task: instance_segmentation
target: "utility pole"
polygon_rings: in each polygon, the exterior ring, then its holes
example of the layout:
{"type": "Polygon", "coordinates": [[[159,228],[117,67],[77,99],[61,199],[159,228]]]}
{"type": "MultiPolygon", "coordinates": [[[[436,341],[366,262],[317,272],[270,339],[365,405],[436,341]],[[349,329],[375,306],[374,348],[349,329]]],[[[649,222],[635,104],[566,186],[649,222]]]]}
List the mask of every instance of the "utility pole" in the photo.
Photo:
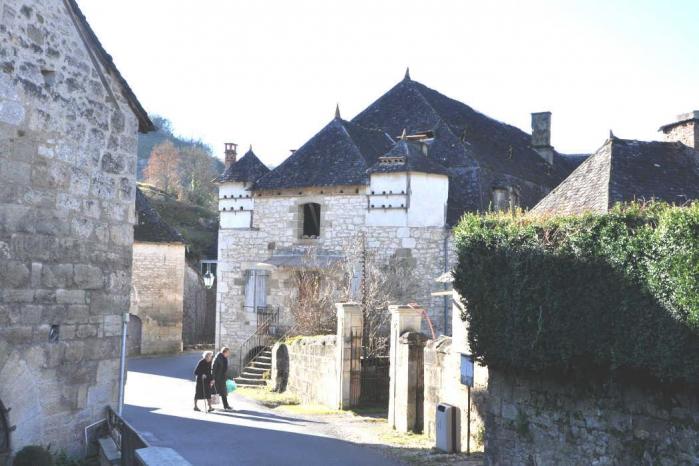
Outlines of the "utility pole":
{"type": "Polygon", "coordinates": [[[128,325],[129,319],[129,312],[124,312],[122,316],[122,338],[121,343],[120,366],[119,391],[118,402],[118,413],[121,417],[122,414],[124,402],[125,383],[126,371],[126,362],[127,340],[128,325]]]}

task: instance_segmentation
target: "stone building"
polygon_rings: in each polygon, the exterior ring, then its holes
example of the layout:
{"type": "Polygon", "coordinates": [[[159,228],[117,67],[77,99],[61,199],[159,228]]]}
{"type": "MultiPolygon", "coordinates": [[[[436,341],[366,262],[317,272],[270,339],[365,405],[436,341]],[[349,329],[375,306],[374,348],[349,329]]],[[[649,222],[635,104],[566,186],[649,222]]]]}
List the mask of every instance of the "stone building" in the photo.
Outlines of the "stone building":
{"type": "Polygon", "coordinates": [[[549,213],[572,214],[587,212],[603,213],[616,204],[625,202],[658,200],[680,205],[699,198],[699,154],[695,145],[699,138],[699,111],[678,116],[677,122],[663,126],[660,130],[665,134],[665,141],[644,141],[620,139],[611,134],[602,146],[584,162],[566,179],[531,210],[533,214],[549,213]]]}
{"type": "Polygon", "coordinates": [[[184,280],[185,276],[185,245],[182,236],[169,225],[162,220],[157,212],[150,204],[146,196],[137,187],[136,192],[136,223],[134,227],[133,263],[129,333],[129,355],[178,352],[182,350],[184,280]]]}
{"type": "Polygon", "coordinates": [[[117,404],[121,317],[129,305],[134,214],[137,133],[152,130],[152,123],[73,0],[1,0],[0,9],[0,245],[0,458],[29,444],[52,445],[52,449],[81,453],[85,427],[105,417],[105,406],[117,404]]]}
{"type": "Polygon", "coordinates": [[[342,119],[337,109],[334,119],[271,172],[250,152],[236,163],[234,144],[227,145],[227,168],[220,178],[220,211],[217,342],[232,347],[235,365],[241,344],[257,330],[262,310],[279,307],[284,315],[290,298],[300,291],[293,288],[293,274],[302,269],[309,250],[315,251],[319,269],[346,255],[359,238],[385,265],[398,260],[411,265],[419,279],[411,288],[411,298],[425,306],[436,329],[448,335],[451,305],[444,297],[431,297],[432,279],[448,270],[455,260],[451,229],[465,212],[518,207],[531,208],[574,169],[582,158],[558,154],[550,144],[550,113],[533,114],[533,135],[488,117],[411,79],[407,71],[404,79],[350,121],[342,119]]]}

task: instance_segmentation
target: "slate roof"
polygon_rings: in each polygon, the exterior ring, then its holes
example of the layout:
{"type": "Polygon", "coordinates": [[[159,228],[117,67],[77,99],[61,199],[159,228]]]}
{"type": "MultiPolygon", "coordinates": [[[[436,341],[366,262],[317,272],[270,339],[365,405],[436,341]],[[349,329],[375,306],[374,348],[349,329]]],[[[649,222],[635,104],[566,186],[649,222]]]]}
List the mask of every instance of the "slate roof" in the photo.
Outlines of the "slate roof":
{"type": "Polygon", "coordinates": [[[122,93],[132,111],[136,116],[139,122],[139,131],[145,133],[156,130],[147,113],[124,78],[123,77],[114,63],[112,57],[104,48],[86,19],[75,0],[67,0],[66,5],[81,36],[85,38],[85,45],[91,48],[101,63],[106,69],[119,83],[122,89],[122,93]]]}
{"type": "Polygon", "coordinates": [[[381,131],[367,129],[336,117],[277,167],[255,182],[254,190],[347,185],[362,185],[368,183],[367,169],[375,163],[379,157],[388,151],[392,144],[391,139],[381,131]]]}
{"type": "Polygon", "coordinates": [[[682,204],[690,200],[699,199],[699,152],[680,143],[672,142],[651,142],[610,138],[599,150],[584,162],[565,180],[532,209],[532,213],[578,214],[585,212],[605,212],[616,203],[636,200],[645,201],[654,199],[676,204],[682,204]]]}
{"type": "Polygon", "coordinates": [[[446,168],[433,160],[425,156],[419,143],[403,140],[399,140],[393,147],[376,162],[373,166],[369,168],[368,173],[386,173],[415,172],[448,175],[448,172],[446,168]]]}
{"type": "Polygon", "coordinates": [[[250,149],[238,160],[226,169],[223,173],[213,180],[215,183],[234,182],[254,182],[266,174],[270,171],[259,159],[254,153],[251,146],[250,149]]]}
{"type": "Polygon", "coordinates": [[[138,187],[136,190],[136,213],[137,221],[134,227],[134,241],[143,242],[184,243],[183,237],[173,228],[162,220],[157,211],[153,208],[148,199],[138,187]]]}

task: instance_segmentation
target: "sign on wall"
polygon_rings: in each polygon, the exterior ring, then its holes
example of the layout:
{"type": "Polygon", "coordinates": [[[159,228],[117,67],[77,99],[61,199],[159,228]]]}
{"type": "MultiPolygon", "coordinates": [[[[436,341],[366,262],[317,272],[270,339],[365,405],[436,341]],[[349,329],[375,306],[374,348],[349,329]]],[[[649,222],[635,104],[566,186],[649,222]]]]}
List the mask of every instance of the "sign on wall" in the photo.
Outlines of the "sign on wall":
{"type": "Polygon", "coordinates": [[[460,380],[462,384],[473,388],[474,382],[474,360],[472,355],[461,353],[460,376],[460,380]]]}

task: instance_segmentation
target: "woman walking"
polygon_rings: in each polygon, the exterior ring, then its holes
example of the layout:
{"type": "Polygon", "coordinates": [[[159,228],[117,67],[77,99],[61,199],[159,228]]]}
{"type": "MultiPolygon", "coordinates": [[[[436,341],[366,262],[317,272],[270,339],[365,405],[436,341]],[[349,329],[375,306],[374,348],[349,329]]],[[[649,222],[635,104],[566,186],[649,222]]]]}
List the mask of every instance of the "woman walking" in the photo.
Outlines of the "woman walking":
{"type": "Polygon", "coordinates": [[[196,382],[194,402],[194,411],[201,411],[198,406],[198,400],[202,399],[206,400],[205,406],[208,412],[215,411],[211,406],[211,387],[214,382],[211,373],[211,367],[213,356],[213,352],[209,351],[205,351],[202,355],[202,359],[198,363],[193,374],[196,376],[196,382]]]}

